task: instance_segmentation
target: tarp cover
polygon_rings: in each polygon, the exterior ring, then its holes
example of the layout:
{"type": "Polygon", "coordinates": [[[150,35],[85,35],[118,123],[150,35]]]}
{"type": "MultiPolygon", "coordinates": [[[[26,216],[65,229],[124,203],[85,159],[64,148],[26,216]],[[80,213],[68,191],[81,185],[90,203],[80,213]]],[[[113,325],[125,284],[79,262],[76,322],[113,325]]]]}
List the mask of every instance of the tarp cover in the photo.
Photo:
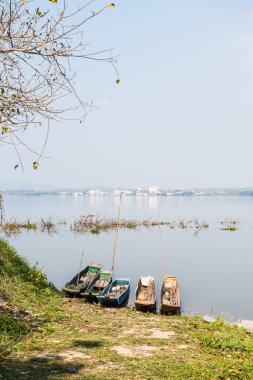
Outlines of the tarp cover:
{"type": "Polygon", "coordinates": [[[154,280],[154,279],[153,277],[149,275],[150,276],[142,276],[141,278],[141,282],[142,286],[143,286],[147,287],[149,283],[150,282],[154,280]]]}

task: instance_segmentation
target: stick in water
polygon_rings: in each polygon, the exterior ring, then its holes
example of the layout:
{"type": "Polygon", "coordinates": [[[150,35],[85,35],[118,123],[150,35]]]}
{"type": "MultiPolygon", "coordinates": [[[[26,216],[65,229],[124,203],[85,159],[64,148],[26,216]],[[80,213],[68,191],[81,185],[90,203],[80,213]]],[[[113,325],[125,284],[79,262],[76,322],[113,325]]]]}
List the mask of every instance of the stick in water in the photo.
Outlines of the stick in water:
{"type": "Polygon", "coordinates": [[[85,249],[83,246],[83,249],[80,262],[80,266],[76,285],[77,287],[79,283],[80,276],[82,265],[84,255],[84,251],[85,249]]]}
{"type": "Polygon", "coordinates": [[[114,241],[113,257],[112,260],[112,277],[113,279],[114,266],[115,262],[116,248],[117,244],[118,232],[120,220],[120,210],[122,197],[122,193],[120,196],[120,201],[118,209],[117,221],[116,230],[114,241]]]}
{"type": "Polygon", "coordinates": [[[160,250],[161,268],[162,274],[163,276],[165,275],[164,254],[163,247],[162,230],[161,226],[160,211],[160,199],[158,194],[157,201],[158,201],[157,204],[158,224],[159,233],[160,243],[160,250]]]}

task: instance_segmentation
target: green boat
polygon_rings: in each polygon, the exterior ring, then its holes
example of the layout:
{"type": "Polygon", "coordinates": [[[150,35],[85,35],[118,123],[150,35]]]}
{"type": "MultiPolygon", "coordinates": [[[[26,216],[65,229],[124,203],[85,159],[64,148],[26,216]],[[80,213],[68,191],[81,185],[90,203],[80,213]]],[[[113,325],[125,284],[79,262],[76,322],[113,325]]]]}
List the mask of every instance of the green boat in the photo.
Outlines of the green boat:
{"type": "Polygon", "coordinates": [[[98,276],[92,280],[89,286],[87,287],[85,292],[81,293],[81,296],[90,302],[98,302],[97,296],[100,296],[101,294],[107,286],[111,284],[112,280],[112,273],[109,271],[101,271],[98,276]]]}
{"type": "Polygon", "coordinates": [[[66,294],[70,296],[80,296],[81,293],[85,292],[87,288],[88,288],[92,281],[95,281],[98,277],[100,272],[103,265],[94,262],[90,262],[88,266],[76,275],[70,282],[66,283],[66,284],[63,289],[66,294]]]}

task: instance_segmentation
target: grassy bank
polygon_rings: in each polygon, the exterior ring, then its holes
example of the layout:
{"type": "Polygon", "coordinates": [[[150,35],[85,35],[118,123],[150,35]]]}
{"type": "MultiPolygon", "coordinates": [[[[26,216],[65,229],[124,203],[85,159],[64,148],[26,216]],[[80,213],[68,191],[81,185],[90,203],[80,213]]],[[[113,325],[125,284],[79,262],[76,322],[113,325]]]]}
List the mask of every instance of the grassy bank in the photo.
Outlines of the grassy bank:
{"type": "Polygon", "coordinates": [[[201,317],[170,317],[139,313],[131,309],[104,309],[97,305],[85,304],[82,300],[62,298],[46,281],[42,273],[35,268],[30,268],[6,243],[0,242],[0,285],[2,301],[0,321],[2,359],[0,363],[0,374],[3,379],[81,379],[101,380],[134,379],[172,379],[214,379],[218,380],[237,379],[253,379],[253,335],[235,326],[228,326],[221,319],[214,323],[205,323],[201,317]],[[15,284],[16,291],[10,289],[11,284],[15,284]]]}
{"type": "Polygon", "coordinates": [[[16,252],[4,241],[0,239],[0,332],[1,336],[0,341],[0,356],[4,355],[13,345],[13,343],[18,341],[39,325],[44,322],[54,314],[56,306],[60,301],[60,296],[54,287],[46,281],[46,278],[42,271],[35,267],[30,267],[25,260],[18,256],[16,252]]]}

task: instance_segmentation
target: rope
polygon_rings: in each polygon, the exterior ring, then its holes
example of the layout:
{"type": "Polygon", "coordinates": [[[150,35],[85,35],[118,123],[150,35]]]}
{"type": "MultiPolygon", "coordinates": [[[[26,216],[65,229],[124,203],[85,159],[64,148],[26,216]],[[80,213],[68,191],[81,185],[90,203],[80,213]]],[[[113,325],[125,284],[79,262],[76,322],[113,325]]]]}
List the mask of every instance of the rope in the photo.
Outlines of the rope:
{"type": "Polygon", "coordinates": [[[112,262],[112,277],[113,279],[114,266],[115,262],[116,250],[118,236],[118,232],[120,220],[120,212],[122,197],[122,193],[120,196],[120,201],[118,209],[117,220],[115,236],[114,241],[113,253],[112,262]]]}
{"type": "Polygon", "coordinates": [[[158,224],[159,230],[160,248],[160,253],[161,265],[161,269],[163,276],[165,275],[165,271],[164,256],[163,246],[162,231],[160,217],[160,200],[159,195],[157,196],[158,202],[158,224]]]}

